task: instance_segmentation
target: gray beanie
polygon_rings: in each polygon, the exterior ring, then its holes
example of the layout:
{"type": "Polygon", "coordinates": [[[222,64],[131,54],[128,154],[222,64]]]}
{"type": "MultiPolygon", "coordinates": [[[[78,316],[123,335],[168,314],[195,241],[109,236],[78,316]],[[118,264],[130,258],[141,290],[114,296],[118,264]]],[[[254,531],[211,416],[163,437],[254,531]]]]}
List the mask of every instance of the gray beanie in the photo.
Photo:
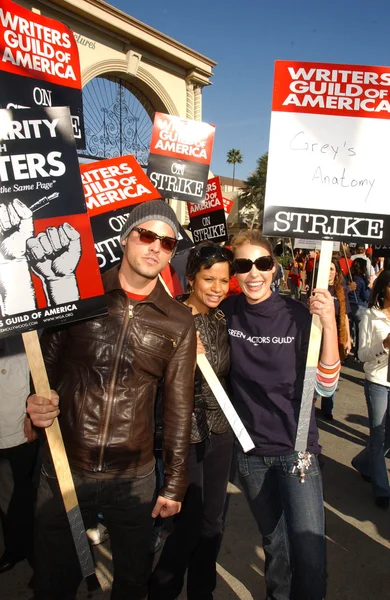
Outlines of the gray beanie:
{"type": "Polygon", "coordinates": [[[163,221],[172,227],[176,239],[178,239],[179,225],[175,212],[173,210],[168,204],[161,200],[153,200],[144,202],[135,207],[130,214],[127,220],[124,224],[120,235],[120,239],[122,250],[124,250],[122,243],[133,229],[139,225],[147,221],[154,220],[163,221]]]}

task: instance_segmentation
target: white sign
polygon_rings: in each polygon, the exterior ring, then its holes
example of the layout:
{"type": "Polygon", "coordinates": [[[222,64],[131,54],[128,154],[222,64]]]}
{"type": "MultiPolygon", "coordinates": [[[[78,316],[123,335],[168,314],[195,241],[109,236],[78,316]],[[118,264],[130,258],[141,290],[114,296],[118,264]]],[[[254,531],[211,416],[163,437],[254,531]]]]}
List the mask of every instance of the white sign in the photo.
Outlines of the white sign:
{"type": "MultiPolygon", "coordinates": [[[[309,240],[308,239],[296,238],[294,241],[294,248],[305,249],[313,250],[322,248],[321,247],[321,241],[309,240]]],[[[340,243],[338,242],[333,242],[332,252],[336,252],[340,251],[340,243]]]]}
{"type": "Polygon", "coordinates": [[[265,203],[264,231],[266,235],[315,239],[373,243],[390,238],[390,90],[390,67],[367,67],[278,61],[276,65],[265,203]]]}

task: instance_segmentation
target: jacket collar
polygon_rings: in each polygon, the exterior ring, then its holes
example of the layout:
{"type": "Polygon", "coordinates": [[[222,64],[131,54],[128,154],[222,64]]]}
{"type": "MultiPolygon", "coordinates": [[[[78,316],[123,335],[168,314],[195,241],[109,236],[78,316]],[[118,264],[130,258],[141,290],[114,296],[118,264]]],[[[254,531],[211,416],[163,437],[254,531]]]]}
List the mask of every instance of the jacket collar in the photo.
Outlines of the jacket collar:
{"type": "Polygon", "coordinates": [[[389,320],[383,312],[375,307],[371,307],[371,309],[370,309],[372,313],[376,318],[385,320],[389,320]]]}
{"type": "MultiPolygon", "coordinates": [[[[156,286],[146,299],[139,303],[146,303],[153,304],[154,306],[168,316],[171,305],[171,298],[165,290],[161,282],[157,280],[156,286]]],[[[119,278],[119,267],[117,266],[112,268],[103,274],[102,279],[105,293],[107,293],[118,290],[125,294],[121,286],[119,278]]]]}

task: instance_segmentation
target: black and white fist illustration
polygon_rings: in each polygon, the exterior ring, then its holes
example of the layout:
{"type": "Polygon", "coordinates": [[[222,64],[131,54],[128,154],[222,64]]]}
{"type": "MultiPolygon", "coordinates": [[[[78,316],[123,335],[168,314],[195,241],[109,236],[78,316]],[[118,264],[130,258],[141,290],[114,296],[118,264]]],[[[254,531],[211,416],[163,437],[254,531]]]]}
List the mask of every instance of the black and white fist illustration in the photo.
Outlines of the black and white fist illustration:
{"type": "Polygon", "coordinates": [[[31,210],[18,199],[14,199],[9,205],[0,204],[0,263],[4,263],[9,261],[21,259],[25,258],[26,250],[26,242],[33,234],[33,220],[31,210]]]}
{"type": "Polygon", "coordinates": [[[44,285],[49,305],[60,304],[76,300],[80,298],[75,272],[81,257],[81,241],[79,232],[66,222],[57,227],[49,227],[43,232],[27,241],[27,254],[30,266],[35,274],[40,277],[44,285]]]}

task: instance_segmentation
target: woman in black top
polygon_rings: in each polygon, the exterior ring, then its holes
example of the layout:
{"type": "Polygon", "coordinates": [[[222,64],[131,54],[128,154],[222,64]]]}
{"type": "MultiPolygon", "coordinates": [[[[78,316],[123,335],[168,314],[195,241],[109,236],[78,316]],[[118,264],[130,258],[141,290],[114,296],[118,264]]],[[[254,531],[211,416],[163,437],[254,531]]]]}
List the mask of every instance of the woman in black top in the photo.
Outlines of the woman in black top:
{"type": "MultiPolygon", "coordinates": [[[[180,513],[175,519],[174,532],[168,537],[150,583],[149,600],[175,600],[181,592],[187,569],[187,600],[211,600],[216,584],[216,561],[222,537],[224,505],[233,449],[233,434],[227,421],[206,381],[197,366],[195,377],[195,393],[192,420],[191,442],[188,460],[188,471],[189,487],[180,513]]],[[[231,250],[206,242],[192,249],[187,262],[186,273],[190,286],[190,294],[177,298],[192,310],[198,335],[198,354],[204,352],[224,387],[230,364],[230,354],[225,316],[218,306],[228,293],[232,256],[231,250]]]]}

